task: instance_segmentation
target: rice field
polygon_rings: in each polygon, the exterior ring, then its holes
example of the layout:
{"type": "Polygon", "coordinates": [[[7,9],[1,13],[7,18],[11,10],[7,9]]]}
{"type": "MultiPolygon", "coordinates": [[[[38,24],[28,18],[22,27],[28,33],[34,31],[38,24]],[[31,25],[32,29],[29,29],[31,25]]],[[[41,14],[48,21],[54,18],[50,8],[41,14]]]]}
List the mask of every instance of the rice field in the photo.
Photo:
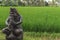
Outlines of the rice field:
{"type": "MultiPolygon", "coordinates": [[[[24,30],[24,31],[31,32],[56,32],[56,33],[60,32],[60,7],[15,7],[18,11],[20,14],[20,16],[21,14],[23,19],[22,22],[23,20],[22,26],[24,30]]],[[[3,27],[7,27],[5,25],[5,21],[9,15],[9,13],[10,9],[9,11],[10,7],[0,7],[0,29],[5,28],[3,27]]]]}

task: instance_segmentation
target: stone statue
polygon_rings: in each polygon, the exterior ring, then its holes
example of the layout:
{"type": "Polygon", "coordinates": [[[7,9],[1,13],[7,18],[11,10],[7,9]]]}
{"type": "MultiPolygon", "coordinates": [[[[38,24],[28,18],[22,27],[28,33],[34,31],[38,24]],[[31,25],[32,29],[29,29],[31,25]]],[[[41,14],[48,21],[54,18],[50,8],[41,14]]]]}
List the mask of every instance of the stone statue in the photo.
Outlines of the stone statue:
{"type": "Polygon", "coordinates": [[[22,21],[22,17],[20,16],[15,8],[10,8],[10,14],[6,21],[6,25],[9,26],[5,28],[1,31],[6,34],[6,40],[23,40],[23,30],[21,25],[22,21]]]}

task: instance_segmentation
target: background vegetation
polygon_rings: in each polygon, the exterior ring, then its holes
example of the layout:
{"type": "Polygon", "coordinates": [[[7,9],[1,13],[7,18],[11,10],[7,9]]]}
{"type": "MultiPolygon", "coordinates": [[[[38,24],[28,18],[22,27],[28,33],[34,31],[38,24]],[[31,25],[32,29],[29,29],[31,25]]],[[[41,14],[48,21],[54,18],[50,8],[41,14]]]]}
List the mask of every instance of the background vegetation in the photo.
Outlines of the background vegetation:
{"type": "MultiPolygon", "coordinates": [[[[24,31],[25,31],[34,32],[32,31],[37,32],[60,32],[60,8],[58,7],[15,7],[22,16],[23,20],[23,24],[22,24],[24,31]]],[[[5,21],[6,19],[9,15],[9,11],[10,7],[0,7],[0,29],[5,28],[3,27],[7,27],[5,25],[5,21]]]]}
{"type": "Polygon", "coordinates": [[[0,0],[0,6],[60,6],[60,0],[46,0],[48,1],[44,0],[0,0]]]}

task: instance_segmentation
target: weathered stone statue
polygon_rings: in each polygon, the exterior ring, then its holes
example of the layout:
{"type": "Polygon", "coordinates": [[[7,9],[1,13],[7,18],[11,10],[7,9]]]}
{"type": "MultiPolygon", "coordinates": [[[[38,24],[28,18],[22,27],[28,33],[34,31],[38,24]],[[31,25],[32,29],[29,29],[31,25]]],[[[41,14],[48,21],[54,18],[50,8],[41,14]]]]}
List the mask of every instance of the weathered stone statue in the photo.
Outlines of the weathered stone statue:
{"type": "Polygon", "coordinates": [[[2,30],[4,34],[5,32],[6,35],[6,40],[23,40],[23,30],[21,25],[22,21],[22,20],[21,16],[20,16],[15,8],[10,8],[10,14],[6,21],[6,25],[9,27],[7,27],[2,30]]]}

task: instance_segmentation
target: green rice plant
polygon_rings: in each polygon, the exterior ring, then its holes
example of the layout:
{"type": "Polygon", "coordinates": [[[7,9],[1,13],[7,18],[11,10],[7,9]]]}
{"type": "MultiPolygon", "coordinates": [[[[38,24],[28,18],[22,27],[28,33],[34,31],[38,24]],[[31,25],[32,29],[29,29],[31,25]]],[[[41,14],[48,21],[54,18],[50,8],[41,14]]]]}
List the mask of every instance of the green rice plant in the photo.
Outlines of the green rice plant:
{"type": "MultiPolygon", "coordinates": [[[[22,26],[23,26],[24,31],[28,31],[27,32],[29,31],[32,32],[30,31],[34,32],[32,31],[37,32],[60,32],[60,7],[15,7],[22,16],[23,20],[22,26]]],[[[3,27],[7,27],[5,25],[5,21],[6,19],[9,15],[9,11],[10,7],[0,7],[0,29],[5,28],[3,27]]]]}

